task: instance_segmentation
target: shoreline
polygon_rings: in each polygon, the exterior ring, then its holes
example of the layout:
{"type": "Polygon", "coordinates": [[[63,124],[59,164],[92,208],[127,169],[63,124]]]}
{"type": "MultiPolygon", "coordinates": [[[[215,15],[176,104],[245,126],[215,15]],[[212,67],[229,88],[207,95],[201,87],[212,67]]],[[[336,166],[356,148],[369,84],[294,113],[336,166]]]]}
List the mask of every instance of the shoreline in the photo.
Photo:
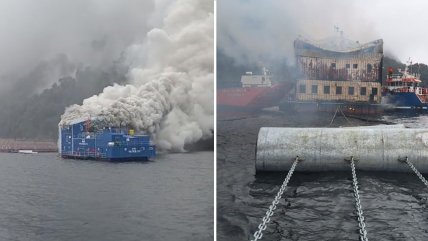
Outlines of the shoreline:
{"type": "Polygon", "coordinates": [[[52,141],[24,140],[20,140],[4,138],[0,138],[0,152],[5,153],[18,153],[19,150],[31,150],[35,152],[46,153],[53,152],[57,152],[58,150],[57,145],[58,144],[52,141]]]}

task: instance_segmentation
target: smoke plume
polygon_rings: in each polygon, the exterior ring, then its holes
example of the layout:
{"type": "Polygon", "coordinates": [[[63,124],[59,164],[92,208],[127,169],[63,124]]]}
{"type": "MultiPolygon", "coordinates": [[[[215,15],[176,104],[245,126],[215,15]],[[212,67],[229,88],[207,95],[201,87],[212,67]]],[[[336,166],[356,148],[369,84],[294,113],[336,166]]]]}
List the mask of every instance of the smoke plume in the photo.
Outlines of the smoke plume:
{"type": "Polygon", "coordinates": [[[364,0],[343,1],[339,0],[295,0],[283,1],[269,0],[261,1],[219,0],[217,10],[217,37],[217,47],[226,55],[233,58],[238,65],[249,65],[260,62],[266,63],[277,62],[282,58],[287,57],[289,63],[293,63],[293,42],[299,35],[311,40],[320,40],[335,34],[334,27],[338,26],[346,38],[364,43],[381,38],[384,40],[385,53],[391,53],[404,62],[410,56],[416,61],[428,62],[428,55],[425,50],[428,34],[423,30],[428,19],[425,13],[428,3],[422,0],[413,0],[403,5],[403,1],[395,0],[380,0],[376,1],[364,0]],[[402,11],[402,7],[410,7],[413,11],[402,11]],[[401,13],[400,18],[395,17],[397,12],[401,13]]]}
{"type": "Polygon", "coordinates": [[[133,43],[141,40],[145,33],[153,27],[150,17],[155,7],[154,0],[75,0],[71,1],[57,0],[41,0],[37,1],[29,0],[1,0],[0,6],[0,53],[0,99],[9,93],[17,90],[24,92],[22,96],[29,96],[47,89],[61,78],[71,76],[80,68],[108,68],[113,61],[117,61],[124,49],[133,43]]]}
{"type": "MultiPolygon", "coordinates": [[[[213,58],[214,35],[213,22],[213,2],[209,0],[178,0],[168,5],[158,3],[156,7],[161,7],[166,10],[160,27],[152,29],[148,32],[144,43],[131,46],[126,50],[126,60],[131,67],[128,75],[130,84],[124,86],[116,85],[105,88],[103,92],[84,100],[82,105],[74,105],[67,108],[61,119],[60,125],[66,124],[75,119],[84,118],[95,118],[99,121],[112,126],[129,126],[145,132],[151,135],[160,149],[176,151],[184,151],[184,145],[193,143],[201,139],[211,137],[214,123],[214,109],[213,58]]],[[[160,19],[156,15],[153,19],[160,19]]]]}

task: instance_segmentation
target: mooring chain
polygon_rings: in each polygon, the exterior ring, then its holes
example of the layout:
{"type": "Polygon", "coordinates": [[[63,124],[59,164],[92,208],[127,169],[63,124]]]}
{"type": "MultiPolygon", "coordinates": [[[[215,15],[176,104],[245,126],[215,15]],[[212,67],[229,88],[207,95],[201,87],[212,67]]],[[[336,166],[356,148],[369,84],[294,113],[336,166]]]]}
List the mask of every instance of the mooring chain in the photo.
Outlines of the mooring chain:
{"type": "Polygon", "coordinates": [[[280,189],[275,197],[275,198],[269,208],[266,212],[264,217],[263,218],[261,223],[259,224],[258,229],[259,230],[254,233],[254,239],[251,241],[256,241],[262,238],[263,234],[262,232],[267,229],[267,223],[269,223],[272,216],[273,215],[277,205],[279,203],[282,196],[294,171],[297,164],[299,160],[299,156],[298,158],[297,156],[291,167],[283,183],[282,184],[280,189]]]}
{"type": "Polygon", "coordinates": [[[409,166],[415,173],[424,184],[428,187],[428,182],[416,168],[408,159],[408,157],[403,158],[405,159],[400,159],[398,160],[406,162],[409,166]]]}
{"type": "Polygon", "coordinates": [[[368,241],[366,228],[365,221],[359,195],[358,184],[358,182],[356,174],[354,161],[354,157],[351,157],[350,161],[351,165],[353,181],[353,188],[355,200],[355,205],[358,217],[359,226],[360,240],[363,241],[368,241]]]}

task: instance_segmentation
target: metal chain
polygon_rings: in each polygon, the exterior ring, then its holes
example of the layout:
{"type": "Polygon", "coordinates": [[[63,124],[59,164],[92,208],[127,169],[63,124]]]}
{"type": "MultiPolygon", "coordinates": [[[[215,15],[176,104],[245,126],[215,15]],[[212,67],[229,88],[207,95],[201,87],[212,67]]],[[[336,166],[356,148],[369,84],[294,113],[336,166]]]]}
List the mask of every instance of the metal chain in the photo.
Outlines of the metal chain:
{"type": "Polygon", "coordinates": [[[262,231],[266,230],[267,226],[266,224],[270,222],[270,218],[274,213],[274,211],[282,196],[294,171],[297,164],[299,160],[299,156],[298,158],[297,156],[291,167],[281,187],[272,203],[269,208],[266,212],[264,217],[263,218],[261,223],[259,224],[258,229],[259,230],[254,233],[254,239],[250,241],[256,241],[262,238],[263,234],[262,231]]]}
{"type": "Polygon", "coordinates": [[[406,158],[404,160],[415,173],[424,184],[428,187],[428,182],[416,168],[408,159],[408,157],[404,157],[406,158]]]}
{"type": "Polygon", "coordinates": [[[359,224],[359,228],[360,240],[363,241],[368,241],[366,227],[364,220],[365,221],[363,214],[363,212],[360,201],[358,186],[358,182],[356,174],[354,161],[354,157],[351,157],[351,161],[350,159],[352,172],[353,182],[353,188],[355,200],[355,205],[358,217],[359,224]]]}
{"type": "Polygon", "coordinates": [[[336,116],[339,111],[345,119],[348,123],[348,124],[352,125],[352,123],[346,116],[342,110],[341,106],[339,106],[341,105],[337,106],[336,110],[332,119],[329,125],[329,127],[330,127],[335,119],[336,116]]]}

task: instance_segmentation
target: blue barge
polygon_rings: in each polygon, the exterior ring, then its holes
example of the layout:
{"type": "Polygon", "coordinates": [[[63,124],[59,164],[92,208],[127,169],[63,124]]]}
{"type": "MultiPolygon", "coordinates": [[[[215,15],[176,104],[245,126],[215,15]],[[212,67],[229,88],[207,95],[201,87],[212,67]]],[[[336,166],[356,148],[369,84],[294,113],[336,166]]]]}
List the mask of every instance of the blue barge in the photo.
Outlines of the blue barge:
{"type": "Polygon", "coordinates": [[[148,159],[156,156],[156,146],[150,142],[150,136],[141,134],[135,134],[133,129],[125,127],[99,127],[91,124],[91,121],[88,120],[84,121],[76,121],[65,125],[59,126],[59,141],[58,146],[61,157],[66,158],[95,159],[115,161],[140,160],[148,160],[148,159]]]}

